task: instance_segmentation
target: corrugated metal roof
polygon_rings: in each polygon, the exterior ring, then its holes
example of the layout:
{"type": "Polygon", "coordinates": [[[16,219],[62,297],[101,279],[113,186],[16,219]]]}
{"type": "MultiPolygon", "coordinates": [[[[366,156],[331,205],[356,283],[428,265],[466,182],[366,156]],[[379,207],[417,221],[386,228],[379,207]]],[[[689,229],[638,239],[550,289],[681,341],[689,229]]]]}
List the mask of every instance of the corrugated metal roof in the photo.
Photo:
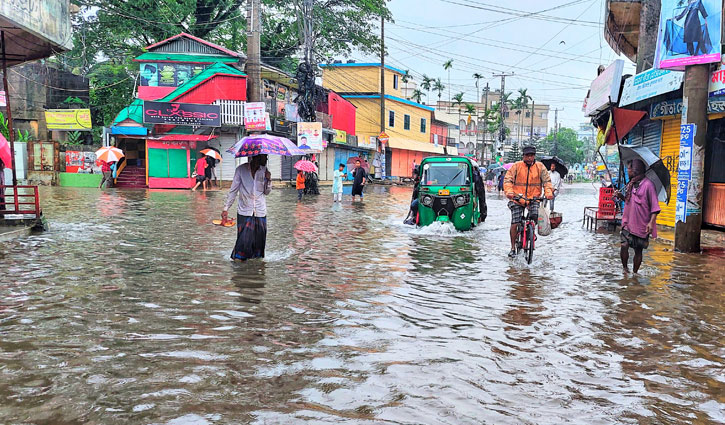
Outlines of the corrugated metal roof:
{"type": "Polygon", "coordinates": [[[224,55],[195,54],[179,53],[146,52],[135,58],[134,61],[147,62],[147,61],[160,62],[164,61],[183,62],[206,63],[239,63],[239,58],[232,57],[224,55]]]}
{"type": "Polygon", "coordinates": [[[139,99],[136,99],[127,107],[121,110],[116,117],[113,122],[114,125],[129,119],[139,124],[143,124],[143,100],[139,99]]]}

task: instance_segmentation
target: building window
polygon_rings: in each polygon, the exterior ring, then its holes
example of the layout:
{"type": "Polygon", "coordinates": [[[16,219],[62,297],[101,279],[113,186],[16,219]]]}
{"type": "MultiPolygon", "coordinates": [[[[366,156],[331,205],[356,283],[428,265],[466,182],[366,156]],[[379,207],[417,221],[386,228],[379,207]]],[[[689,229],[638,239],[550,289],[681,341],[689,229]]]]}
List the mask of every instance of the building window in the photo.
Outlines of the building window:
{"type": "Polygon", "coordinates": [[[541,119],[547,119],[547,114],[545,113],[541,113],[541,119]]]}
{"type": "Polygon", "coordinates": [[[410,115],[406,115],[408,114],[404,115],[404,130],[410,130],[410,115]]]}
{"type": "Polygon", "coordinates": [[[398,76],[399,75],[395,74],[393,76],[393,87],[394,89],[398,89],[398,76]]]}
{"type": "Polygon", "coordinates": [[[389,119],[388,126],[392,128],[394,127],[395,121],[395,115],[393,110],[389,111],[389,119]]]}
{"type": "Polygon", "coordinates": [[[531,114],[530,110],[529,112],[528,110],[525,114],[526,119],[527,118],[530,118],[531,114]]]}
{"type": "Polygon", "coordinates": [[[504,114],[505,119],[506,118],[509,118],[510,114],[509,110],[508,112],[507,110],[504,114]]]}
{"type": "Polygon", "coordinates": [[[426,127],[427,123],[425,118],[421,118],[420,127],[420,131],[423,133],[427,132],[426,131],[426,127]]]}

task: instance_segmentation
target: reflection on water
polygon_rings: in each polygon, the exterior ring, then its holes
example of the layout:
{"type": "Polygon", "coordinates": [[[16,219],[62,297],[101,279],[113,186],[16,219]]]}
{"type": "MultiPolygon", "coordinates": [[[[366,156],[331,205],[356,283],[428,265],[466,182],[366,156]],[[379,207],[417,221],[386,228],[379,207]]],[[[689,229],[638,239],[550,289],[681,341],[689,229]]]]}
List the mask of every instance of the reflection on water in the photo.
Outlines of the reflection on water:
{"type": "Polygon", "coordinates": [[[227,261],[235,238],[235,230],[211,225],[222,209],[223,192],[143,191],[43,188],[42,196],[51,231],[0,245],[4,269],[0,289],[0,423],[157,423],[190,424],[276,423],[582,423],[725,423],[725,381],[723,252],[700,256],[675,255],[667,245],[652,244],[639,277],[624,277],[620,272],[617,237],[604,232],[590,233],[581,229],[581,206],[596,203],[596,191],[580,185],[557,200],[566,222],[549,237],[540,237],[533,264],[507,259],[509,214],[502,199],[489,195],[489,218],[482,227],[460,234],[444,224],[418,230],[402,225],[411,189],[371,187],[363,204],[332,205],[330,193],[297,202],[294,191],[274,191],[269,198],[268,258],[239,265],[227,261]]]}

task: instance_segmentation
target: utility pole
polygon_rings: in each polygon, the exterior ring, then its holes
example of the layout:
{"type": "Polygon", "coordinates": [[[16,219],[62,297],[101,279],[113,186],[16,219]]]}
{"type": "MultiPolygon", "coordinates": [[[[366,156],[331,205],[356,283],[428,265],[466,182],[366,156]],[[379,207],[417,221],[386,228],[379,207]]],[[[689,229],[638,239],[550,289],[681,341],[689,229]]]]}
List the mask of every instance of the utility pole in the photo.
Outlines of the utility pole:
{"type": "Polygon", "coordinates": [[[262,102],[261,87],[261,56],[260,49],[261,21],[261,11],[260,0],[247,0],[247,66],[246,66],[248,77],[248,89],[247,97],[249,102],[262,102]]]}
{"type": "Polygon", "coordinates": [[[535,105],[535,101],[532,100],[531,116],[530,135],[530,142],[533,146],[534,132],[534,125],[535,105]]]}
{"type": "Polygon", "coordinates": [[[381,62],[380,71],[380,129],[381,133],[385,131],[385,65],[384,28],[384,20],[385,18],[381,16],[381,43],[380,58],[381,62]]]}
{"type": "Polygon", "coordinates": [[[638,43],[636,63],[636,72],[639,73],[644,71],[653,67],[658,34],[659,23],[661,7],[661,0],[640,0],[641,5],[638,43]]]}
{"type": "Polygon", "coordinates": [[[500,127],[499,141],[500,145],[499,148],[503,148],[503,143],[505,139],[505,114],[507,111],[507,105],[503,101],[505,93],[505,78],[508,76],[512,76],[515,74],[513,73],[508,73],[494,74],[493,77],[501,77],[501,88],[500,107],[502,122],[501,129],[500,127]]]}
{"type": "MultiPolygon", "coordinates": [[[[14,187],[14,197],[15,211],[18,211],[17,182],[15,159],[14,140],[15,136],[13,126],[13,121],[11,113],[10,95],[7,77],[6,49],[5,32],[0,30],[0,41],[2,44],[2,58],[3,80],[3,85],[5,93],[6,107],[6,114],[8,125],[9,140],[11,155],[12,179],[12,184],[14,187]]],[[[0,186],[4,185],[4,179],[2,175],[0,175],[0,186]]],[[[0,191],[4,192],[4,188],[0,190],[0,191]]]]}
{"type": "Polygon", "coordinates": [[[707,118],[708,86],[710,64],[686,66],[683,90],[683,101],[682,124],[692,124],[696,126],[692,149],[691,172],[690,180],[684,180],[687,188],[685,222],[676,220],[675,229],[675,249],[680,252],[691,253],[700,253],[700,244],[702,220],[704,176],[704,162],[708,119],[707,118]]]}
{"type": "MultiPolygon", "coordinates": [[[[554,111],[555,113],[554,137],[554,143],[553,147],[552,152],[551,151],[552,156],[556,156],[558,153],[558,136],[559,128],[558,117],[558,113],[561,110],[556,107],[554,111]]],[[[562,109],[561,109],[562,112],[564,110],[562,109]]]]}
{"type": "MultiPolygon", "coordinates": [[[[483,146],[481,154],[481,163],[483,163],[484,158],[487,145],[488,118],[488,94],[490,89],[488,82],[485,87],[484,96],[485,100],[484,101],[484,125],[483,142],[483,146]]],[[[479,100],[481,99],[476,99],[479,100]]]]}

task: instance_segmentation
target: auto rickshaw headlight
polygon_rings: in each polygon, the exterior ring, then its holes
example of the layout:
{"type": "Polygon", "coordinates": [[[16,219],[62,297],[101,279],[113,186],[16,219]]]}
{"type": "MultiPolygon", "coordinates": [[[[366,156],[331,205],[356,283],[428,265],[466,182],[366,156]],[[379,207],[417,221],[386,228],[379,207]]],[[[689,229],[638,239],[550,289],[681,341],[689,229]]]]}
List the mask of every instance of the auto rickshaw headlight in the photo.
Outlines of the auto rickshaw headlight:
{"type": "Polygon", "coordinates": [[[466,197],[463,195],[459,195],[455,197],[454,200],[456,207],[459,207],[464,205],[468,202],[466,202],[466,197]]]}
{"type": "Polygon", "coordinates": [[[433,203],[433,199],[432,197],[428,195],[424,195],[421,200],[422,204],[425,206],[430,207],[433,203]]]}

